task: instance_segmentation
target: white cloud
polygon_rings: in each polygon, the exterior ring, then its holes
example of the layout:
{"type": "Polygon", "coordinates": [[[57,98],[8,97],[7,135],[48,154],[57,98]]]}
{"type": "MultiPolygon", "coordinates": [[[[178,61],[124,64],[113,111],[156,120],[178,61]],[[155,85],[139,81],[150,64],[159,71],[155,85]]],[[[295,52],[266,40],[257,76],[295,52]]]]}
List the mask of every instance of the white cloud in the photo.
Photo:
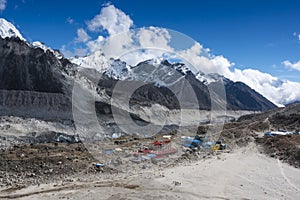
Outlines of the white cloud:
{"type": "Polygon", "coordinates": [[[77,31],[78,36],[74,41],[80,41],[85,43],[90,53],[100,49],[109,58],[117,58],[121,57],[126,60],[128,64],[134,65],[143,60],[161,56],[163,51],[173,51],[169,44],[171,37],[167,29],[154,27],[142,28],[135,31],[130,29],[133,25],[132,19],[122,11],[112,5],[109,5],[102,8],[99,15],[95,16],[91,21],[87,22],[87,27],[89,31],[95,32],[105,30],[109,34],[106,38],[101,35],[96,39],[90,40],[86,37],[87,33],[82,29],[77,31]],[[162,50],[157,51],[144,50],[149,48],[162,49],[162,50]]]}
{"type": "Polygon", "coordinates": [[[171,37],[166,29],[154,27],[148,28],[141,28],[141,29],[124,32],[110,36],[105,38],[100,36],[95,40],[90,41],[86,43],[91,52],[101,49],[104,54],[109,58],[121,58],[125,60],[128,64],[133,65],[137,64],[138,62],[153,58],[161,57],[161,55],[167,52],[171,52],[175,51],[169,46],[169,44],[171,37]]]}
{"type": "Polygon", "coordinates": [[[120,10],[118,9],[113,5],[108,5],[102,9],[99,15],[95,16],[92,20],[87,23],[89,30],[95,32],[103,30],[107,30],[110,36],[111,35],[117,34],[125,31],[129,31],[130,27],[133,26],[133,22],[130,17],[120,10]]]}
{"type": "Polygon", "coordinates": [[[77,30],[77,36],[76,41],[79,42],[86,42],[90,40],[91,39],[89,35],[88,35],[84,29],[81,28],[77,30]]]}
{"type": "Polygon", "coordinates": [[[104,38],[103,36],[97,36],[99,37],[95,40],[90,41],[86,44],[90,51],[90,52],[94,52],[98,50],[101,50],[100,46],[101,48],[102,44],[103,46],[104,38]]]}
{"type": "MultiPolygon", "coordinates": [[[[112,58],[110,57],[117,58],[128,52],[132,51],[135,47],[133,40],[133,32],[129,31],[130,32],[124,32],[121,34],[114,35],[106,38],[101,42],[100,43],[102,45],[98,46],[98,49],[101,49],[107,57],[112,58]]],[[[95,42],[99,44],[99,39],[95,42]]]]}
{"type": "Polygon", "coordinates": [[[88,49],[84,48],[76,48],[75,50],[75,54],[78,56],[86,56],[88,51],[88,49]]]}
{"type": "Polygon", "coordinates": [[[118,58],[122,59],[120,60],[125,60],[126,62],[127,63],[133,66],[137,65],[139,62],[151,59],[160,59],[165,56],[163,55],[168,55],[168,52],[164,50],[160,49],[147,49],[142,51],[138,50],[134,50],[131,52],[127,54],[124,54],[118,58]]]}
{"type": "Polygon", "coordinates": [[[167,29],[155,27],[151,27],[147,28],[141,28],[137,33],[137,35],[140,47],[143,48],[155,48],[173,51],[173,47],[172,49],[169,44],[171,39],[171,35],[169,33],[167,29]]]}
{"type": "Polygon", "coordinates": [[[6,2],[8,1],[4,0],[0,0],[0,12],[4,11],[6,8],[6,2]]]}
{"type": "Polygon", "coordinates": [[[222,56],[215,56],[209,55],[209,49],[205,49],[202,45],[197,42],[189,49],[177,52],[179,56],[180,56],[190,63],[196,70],[201,71],[205,73],[211,73],[228,74],[230,70],[229,69],[233,64],[227,59],[222,56]]]}
{"type": "Polygon", "coordinates": [[[299,61],[295,63],[291,63],[290,61],[286,60],[287,61],[283,61],[282,63],[285,67],[300,71],[300,59],[299,61]]]}
{"type": "Polygon", "coordinates": [[[251,69],[246,69],[242,70],[238,69],[234,69],[234,70],[229,72],[228,74],[224,74],[225,76],[234,81],[238,81],[243,82],[253,89],[255,90],[267,98],[271,101],[279,106],[281,106],[286,103],[284,99],[281,96],[288,92],[283,90],[282,89],[284,82],[280,81],[277,77],[273,77],[273,76],[267,73],[264,73],[257,70],[251,69]],[[279,91],[283,91],[280,95],[279,91]]]}

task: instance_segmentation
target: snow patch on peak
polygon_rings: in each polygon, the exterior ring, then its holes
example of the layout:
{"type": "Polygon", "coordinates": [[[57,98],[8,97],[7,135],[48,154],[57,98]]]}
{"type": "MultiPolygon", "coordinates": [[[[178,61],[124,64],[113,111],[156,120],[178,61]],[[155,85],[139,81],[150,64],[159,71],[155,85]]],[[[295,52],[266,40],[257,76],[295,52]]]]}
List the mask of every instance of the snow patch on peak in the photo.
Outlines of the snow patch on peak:
{"type": "Polygon", "coordinates": [[[101,50],[98,50],[87,56],[83,57],[79,57],[71,58],[70,61],[75,64],[83,68],[85,68],[94,69],[101,73],[105,73],[108,77],[119,80],[124,80],[128,78],[131,67],[128,65],[123,61],[119,59],[115,59],[111,58],[112,59],[107,59],[104,54],[101,50]]]}
{"type": "Polygon", "coordinates": [[[53,50],[53,49],[47,46],[43,43],[39,41],[36,41],[34,42],[30,45],[34,48],[39,48],[45,51],[43,52],[46,52],[48,50],[54,54],[58,59],[62,59],[64,57],[62,53],[57,50],[53,50]]]}
{"type": "Polygon", "coordinates": [[[188,67],[184,64],[180,63],[177,63],[173,65],[175,69],[185,75],[189,72],[191,72],[190,68],[188,67]]]}
{"type": "Polygon", "coordinates": [[[37,41],[36,41],[32,43],[32,47],[36,48],[40,48],[44,50],[46,52],[48,50],[53,50],[51,48],[47,47],[44,43],[37,41]]]}
{"type": "Polygon", "coordinates": [[[215,73],[206,74],[202,73],[198,73],[197,75],[196,73],[196,77],[198,80],[206,85],[208,85],[215,82],[218,82],[222,81],[224,83],[222,84],[226,84],[231,81],[230,80],[219,74],[215,73]]]}
{"type": "Polygon", "coordinates": [[[105,73],[106,75],[114,79],[120,80],[124,80],[127,79],[131,70],[130,66],[127,65],[126,62],[122,61],[118,59],[114,60],[115,59],[110,59],[110,67],[108,68],[107,69],[105,73]]]}
{"type": "Polygon", "coordinates": [[[0,18],[0,37],[4,38],[3,39],[7,37],[11,38],[12,37],[17,37],[22,40],[25,41],[26,41],[23,37],[19,31],[13,24],[2,18],[0,18]]]}
{"type": "Polygon", "coordinates": [[[154,59],[149,59],[141,62],[136,65],[138,66],[144,64],[146,64],[156,66],[160,65],[164,60],[161,58],[154,58],[156,59],[152,58],[154,59]]]}
{"type": "Polygon", "coordinates": [[[110,64],[110,60],[109,60],[106,58],[101,50],[98,50],[93,53],[87,56],[83,57],[79,57],[71,58],[70,61],[75,64],[81,67],[85,68],[89,68],[97,70],[97,71],[102,73],[109,68],[110,64]]]}

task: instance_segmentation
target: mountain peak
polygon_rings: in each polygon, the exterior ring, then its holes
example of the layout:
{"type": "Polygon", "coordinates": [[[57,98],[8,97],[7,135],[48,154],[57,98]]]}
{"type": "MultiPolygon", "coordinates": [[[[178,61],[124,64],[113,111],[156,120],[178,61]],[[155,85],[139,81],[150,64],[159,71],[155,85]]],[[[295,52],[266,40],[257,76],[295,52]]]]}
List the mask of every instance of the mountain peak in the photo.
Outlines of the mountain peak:
{"type": "Polygon", "coordinates": [[[160,64],[161,64],[162,60],[163,59],[157,58],[151,58],[153,59],[148,59],[144,61],[139,62],[136,66],[144,65],[145,64],[157,66],[160,64]]]}
{"type": "Polygon", "coordinates": [[[84,57],[78,57],[70,58],[70,61],[75,64],[85,68],[91,68],[96,70],[102,73],[103,72],[110,66],[110,60],[106,58],[101,50],[98,50],[84,57]]]}
{"type": "Polygon", "coordinates": [[[205,74],[201,72],[199,72],[195,75],[197,79],[206,85],[209,85],[210,83],[219,82],[223,82],[223,84],[226,84],[230,82],[231,81],[227,78],[217,73],[213,73],[205,74]]]}
{"type": "Polygon", "coordinates": [[[23,37],[19,31],[14,25],[3,18],[0,18],[0,37],[4,38],[9,37],[9,38],[13,37],[17,37],[22,40],[26,41],[23,37]]]}

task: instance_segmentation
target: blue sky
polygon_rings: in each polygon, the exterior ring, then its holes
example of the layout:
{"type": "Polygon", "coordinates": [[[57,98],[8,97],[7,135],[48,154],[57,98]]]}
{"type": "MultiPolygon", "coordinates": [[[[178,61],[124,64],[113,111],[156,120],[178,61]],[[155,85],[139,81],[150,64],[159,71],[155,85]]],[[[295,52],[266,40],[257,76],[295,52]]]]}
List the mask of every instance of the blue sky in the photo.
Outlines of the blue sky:
{"type": "MultiPolygon", "coordinates": [[[[300,0],[195,0],[171,1],[153,0],[149,1],[133,0],[111,0],[109,3],[122,11],[132,19],[134,28],[140,28],[146,26],[154,26],[172,29],[183,33],[193,38],[206,48],[210,49],[212,54],[223,56],[231,62],[235,63],[234,67],[242,70],[252,68],[284,80],[300,82],[300,62],[296,65],[300,58],[300,0]],[[284,65],[282,61],[289,61],[290,65],[284,65]],[[299,70],[292,69],[292,65],[299,70]]],[[[41,41],[55,49],[61,49],[64,44],[68,48],[72,48],[79,28],[87,28],[87,23],[100,13],[101,9],[108,1],[90,0],[83,1],[65,0],[7,0],[5,9],[1,12],[0,16],[14,23],[29,41],[41,41]]],[[[88,32],[89,36],[94,38],[100,34],[105,35],[105,31],[100,33],[88,32]]]]}

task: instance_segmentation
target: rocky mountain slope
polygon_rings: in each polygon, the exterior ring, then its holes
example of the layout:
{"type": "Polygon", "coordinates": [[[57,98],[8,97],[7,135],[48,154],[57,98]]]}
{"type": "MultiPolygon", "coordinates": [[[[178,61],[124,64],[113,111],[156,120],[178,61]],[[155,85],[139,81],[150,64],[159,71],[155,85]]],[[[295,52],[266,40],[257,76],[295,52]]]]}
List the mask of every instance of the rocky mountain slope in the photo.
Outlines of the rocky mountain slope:
{"type": "Polygon", "coordinates": [[[53,119],[57,120],[72,119],[71,98],[72,82],[68,74],[72,70],[67,70],[68,63],[64,62],[64,59],[59,60],[54,51],[40,48],[27,42],[13,25],[1,18],[0,23],[0,79],[0,115],[5,116],[11,116],[32,117],[42,119],[53,119]]]}
{"type": "Polygon", "coordinates": [[[27,44],[28,43],[17,38],[10,38],[4,39],[0,38],[0,56],[1,54],[0,61],[0,89],[13,90],[21,90],[41,92],[50,93],[64,93],[67,88],[63,83],[66,79],[60,71],[63,67],[60,61],[49,51],[44,52],[41,48],[33,48],[27,44]]]}
{"type": "Polygon", "coordinates": [[[65,69],[62,62],[50,51],[45,51],[39,48],[33,48],[26,42],[17,38],[13,37],[4,39],[0,38],[0,111],[0,115],[14,115],[28,117],[37,117],[43,119],[71,119],[71,82],[64,70],[65,69]]]}

